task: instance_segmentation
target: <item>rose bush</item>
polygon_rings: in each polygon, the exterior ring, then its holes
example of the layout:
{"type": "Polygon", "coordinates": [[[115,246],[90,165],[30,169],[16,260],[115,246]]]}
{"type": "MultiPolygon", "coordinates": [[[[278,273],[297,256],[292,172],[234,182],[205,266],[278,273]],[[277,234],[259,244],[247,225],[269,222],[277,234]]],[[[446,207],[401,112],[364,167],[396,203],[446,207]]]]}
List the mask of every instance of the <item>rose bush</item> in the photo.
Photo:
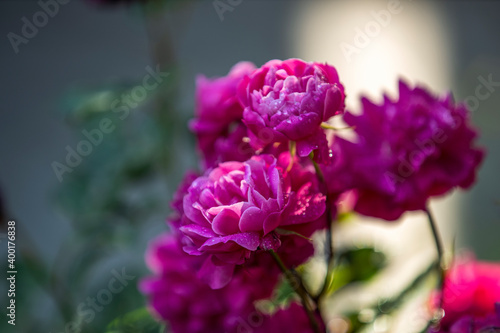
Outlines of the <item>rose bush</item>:
{"type": "MultiPolygon", "coordinates": [[[[467,188],[475,181],[477,171],[485,152],[476,145],[477,131],[471,126],[467,106],[454,102],[451,95],[436,97],[422,87],[411,87],[401,81],[397,100],[386,97],[379,105],[363,97],[361,114],[347,112],[343,117],[356,138],[349,140],[330,130],[336,129],[327,123],[332,116],[344,113],[345,92],[335,68],[326,64],[290,59],[285,61],[271,60],[259,68],[248,62],[237,63],[225,77],[210,79],[201,76],[197,78],[195,119],[190,122],[202,159],[202,172],[187,172],[172,200],[173,215],[168,221],[170,235],[161,237],[151,245],[147,255],[147,263],[155,275],[141,282],[141,290],[149,297],[154,313],[164,321],[168,321],[174,332],[243,332],[250,327],[244,321],[255,313],[261,320],[250,325],[255,333],[290,331],[299,333],[326,332],[322,314],[323,300],[356,280],[347,278],[354,270],[367,268],[373,258],[358,257],[339,265],[332,242],[333,223],[337,215],[352,211],[390,221],[397,219],[406,211],[425,210],[429,198],[447,193],[456,187],[467,188]],[[324,239],[324,259],[326,271],[318,291],[313,293],[303,280],[305,263],[315,253],[311,235],[322,229],[328,230],[314,239],[324,239]],[[258,312],[258,300],[280,299],[272,308],[273,315],[258,312]],[[286,296],[286,284],[277,283],[285,277],[294,294],[286,296]],[[294,302],[298,297],[303,305],[294,302]]],[[[444,315],[439,326],[428,332],[453,333],[493,332],[499,329],[500,313],[500,265],[469,260],[465,262],[458,261],[447,273],[442,294],[444,315]]],[[[354,333],[366,329],[371,321],[348,315],[354,333]]],[[[428,216],[434,234],[440,261],[442,252],[436,227],[429,212],[428,216]]],[[[434,297],[432,306],[436,311],[440,297],[434,297]]],[[[387,314],[392,311],[388,300],[387,314]]],[[[373,309],[381,310],[379,303],[373,309]]]]}

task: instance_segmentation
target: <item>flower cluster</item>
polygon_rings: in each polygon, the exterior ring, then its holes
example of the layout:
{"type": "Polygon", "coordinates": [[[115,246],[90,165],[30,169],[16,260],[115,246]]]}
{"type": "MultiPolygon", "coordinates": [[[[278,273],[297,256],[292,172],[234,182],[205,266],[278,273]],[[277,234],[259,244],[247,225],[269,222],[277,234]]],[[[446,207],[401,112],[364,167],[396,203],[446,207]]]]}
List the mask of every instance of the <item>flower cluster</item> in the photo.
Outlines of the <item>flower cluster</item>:
{"type": "Polygon", "coordinates": [[[325,64],[309,63],[296,59],[292,59],[284,61],[271,60],[251,75],[244,78],[238,88],[239,99],[244,107],[243,120],[248,129],[251,146],[256,149],[262,149],[271,144],[294,142],[299,156],[307,156],[313,152],[316,160],[323,161],[327,160],[329,156],[328,144],[325,133],[321,129],[321,123],[329,120],[332,116],[342,113],[344,109],[344,91],[335,68],[325,64]]]}
{"type": "Polygon", "coordinates": [[[484,152],[474,144],[477,133],[470,127],[466,105],[455,104],[449,95],[439,99],[421,87],[411,88],[401,81],[399,100],[386,98],[380,106],[363,98],[363,111],[358,115],[348,112],[344,116],[345,92],[335,68],[327,64],[290,59],[269,61],[259,68],[248,62],[237,63],[225,77],[210,79],[200,75],[197,80],[195,119],[188,125],[196,136],[202,171],[187,174],[174,197],[172,204],[175,214],[169,221],[171,235],[161,237],[151,245],[146,259],[155,276],[142,281],[141,289],[150,299],[154,313],[169,323],[174,332],[240,332],[239,323],[257,310],[254,301],[270,297],[282,273],[292,282],[305,307],[295,304],[263,317],[255,332],[284,331],[284,325],[291,325],[289,331],[311,332],[324,331],[322,319],[309,303],[318,304],[318,294],[314,297],[302,286],[300,275],[293,269],[308,260],[315,253],[310,237],[317,231],[330,228],[337,210],[337,198],[348,194],[354,201],[354,211],[392,221],[407,211],[425,209],[427,200],[432,196],[444,194],[455,187],[466,188],[472,184],[484,152]],[[356,141],[349,141],[336,135],[329,124],[330,118],[341,115],[356,135],[356,141]]]}
{"type": "Polygon", "coordinates": [[[297,163],[288,173],[285,167],[272,155],[258,155],[244,162],[225,162],[195,180],[189,188],[184,198],[184,220],[179,230],[191,240],[194,245],[186,247],[186,252],[192,255],[209,254],[203,271],[214,288],[220,288],[229,282],[235,265],[241,265],[250,259],[253,253],[259,250],[273,250],[278,251],[281,246],[280,236],[277,232],[278,228],[302,232],[306,236],[310,236],[316,228],[326,226],[326,221],[320,221],[325,210],[325,197],[319,192],[317,181],[314,174],[302,169],[297,163]]]}

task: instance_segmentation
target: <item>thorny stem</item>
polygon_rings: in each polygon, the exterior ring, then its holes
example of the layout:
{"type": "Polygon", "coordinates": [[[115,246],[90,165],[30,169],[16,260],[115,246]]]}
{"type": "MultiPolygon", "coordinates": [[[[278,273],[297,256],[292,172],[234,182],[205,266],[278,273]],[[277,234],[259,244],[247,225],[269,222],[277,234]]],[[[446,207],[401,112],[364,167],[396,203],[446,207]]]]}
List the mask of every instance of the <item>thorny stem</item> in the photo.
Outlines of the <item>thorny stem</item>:
{"type": "Polygon", "coordinates": [[[442,241],[438,230],[437,225],[429,208],[430,207],[426,207],[425,211],[427,215],[428,219],[432,232],[437,252],[437,261],[438,265],[437,265],[439,272],[439,288],[440,292],[439,307],[438,311],[441,311],[443,306],[443,296],[445,280],[445,273],[443,259],[443,250],[442,241]]]}
{"type": "Polygon", "coordinates": [[[272,250],[269,250],[270,253],[282,272],[283,272],[285,276],[294,290],[300,297],[304,308],[311,324],[312,329],[316,333],[321,333],[321,331],[317,319],[314,315],[309,299],[310,297],[304,287],[301,278],[297,274],[293,274],[293,272],[287,268],[277,253],[272,250]]]}

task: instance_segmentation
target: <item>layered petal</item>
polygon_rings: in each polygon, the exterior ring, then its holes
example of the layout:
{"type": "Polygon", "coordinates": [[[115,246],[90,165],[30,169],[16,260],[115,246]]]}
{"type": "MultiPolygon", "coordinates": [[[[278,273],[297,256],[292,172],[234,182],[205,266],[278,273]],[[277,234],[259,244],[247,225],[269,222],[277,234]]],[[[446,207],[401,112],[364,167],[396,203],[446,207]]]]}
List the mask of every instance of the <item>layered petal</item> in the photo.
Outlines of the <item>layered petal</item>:
{"type": "Polygon", "coordinates": [[[329,120],[332,116],[342,113],[344,109],[344,90],[340,82],[335,68],[326,64],[312,63],[305,62],[299,59],[289,59],[284,61],[276,60],[271,60],[240,82],[238,89],[238,95],[240,102],[244,107],[243,120],[248,129],[251,146],[258,151],[276,143],[296,142],[298,156],[308,156],[312,151],[317,162],[326,163],[331,158],[325,136],[320,124],[329,120]]]}
{"type": "Polygon", "coordinates": [[[191,255],[197,256],[210,255],[210,260],[205,263],[200,278],[206,281],[214,288],[221,288],[230,281],[230,275],[235,266],[241,266],[251,260],[255,253],[272,249],[279,252],[287,253],[294,265],[300,264],[312,254],[309,250],[301,251],[299,247],[293,248],[294,242],[288,242],[287,237],[298,237],[291,233],[280,233],[279,228],[303,234],[308,238],[313,232],[326,226],[325,207],[325,196],[320,193],[316,174],[297,162],[288,170],[290,158],[288,153],[282,153],[278,161],[274,156],[265,154],[253,157],[245,162],[223,162],[216,168],[209,170],[202,176],[194,180],[191,185],[185,192],[182,208],[183,215],[177,230],[185,237],[184,250],[191,255]]]}
{"type": "Polygon", "coordinates": [[[456,104],[449,95],[439,98],[420,87],[411,88],[401,80],[399,86],[400,96],[395,101],[385,96],[382,104],[376,104],[365,98],[362,101],[362,113],[358,115],[346,113],[344,119],[349,126],[353,127],[356,137],[353,142],[336,136],[330,149],[335,158],[331,165],[323,167],[330,193],[337,194],[349,190],[355,190],[358,198],[354,209],[362,214],[392,220],[399,218],[404,212],[424,209],[429,198],[433,196],[442,195],[457,187],[468,188],[475,180],[478,168],[484,156],[484,151],[477,147],[475,140],[479,134],[472,127],[469,120],[469,112],[464,104],[456,104]]]}

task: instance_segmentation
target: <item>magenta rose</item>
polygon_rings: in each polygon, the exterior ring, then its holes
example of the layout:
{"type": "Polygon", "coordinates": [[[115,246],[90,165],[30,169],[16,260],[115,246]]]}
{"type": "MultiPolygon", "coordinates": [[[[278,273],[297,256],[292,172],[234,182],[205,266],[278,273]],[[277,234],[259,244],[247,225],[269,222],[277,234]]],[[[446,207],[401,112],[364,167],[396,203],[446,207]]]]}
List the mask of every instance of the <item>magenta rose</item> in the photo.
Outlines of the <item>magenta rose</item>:
{"type": "Polygon", "coordinates": [[[243,108],[237,99],[237,86],[244,77],[249,75],[255,70],[255,66],[249,62],[240,62],[233,67],[227,76],[213,79],[208,79],[201,75],[196,78],[196,101],[195,118],[189,124],[190,129],[196,134],[199,151],[202,155],[205,168],[216,166],[218,163],[231,160],[238,161],[245,161],[253,155],[254,151],[247,142],[242,140],[247,136],[247,131],[242,122],[243,108]]]}
{"type": "MultiPolygon", "coordinates": [[[[446,274],[444,291],[443,296],[443,308],[445,315],[441,321],[440,326],[441,332],[461,332],[468,333],[470,331],[454,330],[451,327],[463,327],[463,323],[472,320],[481,320],[488,317],[498,321],[495,311],[495,304],[500,301],[500,264],[486,262],[476,261],[470,258],[460,258],[446,274]]],[[[432,299],[433,307],[437,307],[439,300],[439,295],[435,295],[432,299]]]]}
{"type": "Polygon", "coordinates": [[[310,63],[297,59],[290,59],[285,61],[273,60],[268,62],[248,77],[244,77],[238,88],[238,93],[241,104],[245,107],[243,114],[243,121],[249,129],[250,144],[254,149],[258,150],[277,142],[286,143],[290,141],[295,141],[298,155],[304,157],[313,152],[317,161],[324,162],[329,159],[329,150],[326,136],[321,127],[321,123],[327,121],[333,116],[344,111],[344,90],[335,68],[326,64],[310,63]]]}
{"type": "Polygon", "coordinates": [[[478,135],[469,122],[469,112],[464,104],[455,104],[450,94],[439,99],[421,87],[411,88],[401,80],[399,86],[400,96],[396,101],[385,97],[383,103],[375,104],[364,97],[362,101],[363,112],[358,116],[347,112],[344,117],[346,123],[354,128],[357,139],[353,142],[336,136],[331,148],[336,157],[332,165],[322,168],[327,179],[330,193],[337,193],[352,189],[356,192],[357,199],[354,209],[361,214],[392,220],[399,218],[406,211],[425,209],[429,197],[444,194],[456,187],[469,188],[475,180],[478,167],[483,159],[484,152],[476,146],[475,140],[478,135]]]}
{"type": "Polygon", "coordinates": [[[303,236],[309,236],[316,230],[325,226],[325,197],[319,191],[315,174],[309,170],[303,169],[298,163],[287,173],[289,158],[280,158],[282,164],[271,155],[258,155],[245,162],[222,162],[217,168],[210,170],[193,182],[184,198],[183,206],[184,214],[180,231],[192,241],[192,246],[186,246],[184,250],[193,255],[210,254],[199,272],[213,288],[220,288],[229,282],[235,266],[244,264],[254,252],[261,250],[279,250],[282,238],[287,236],[280,234],[278,229],[300,232],[303,236]]]}
{"type": "Polygon", "coordinates": [[[241,332],[245,325],[245,321],[255,313],[254,301],[270,297],[277,281],[277,275],[273,275],[264,267],[253,266],[237,271],[229,284],[222,289],[214,290],[198,278],[197,273],[203,263],[203,257],[189,255],[184,252],[178,238],[171,235],[162,235],[150,244],[146,257],[146,262],[155,276],[141,280],[139,289],[148,296],[152,312],[163,321],[168,323],[174,333],[218,333],[222,332],[233,333],[241,332]]]}

